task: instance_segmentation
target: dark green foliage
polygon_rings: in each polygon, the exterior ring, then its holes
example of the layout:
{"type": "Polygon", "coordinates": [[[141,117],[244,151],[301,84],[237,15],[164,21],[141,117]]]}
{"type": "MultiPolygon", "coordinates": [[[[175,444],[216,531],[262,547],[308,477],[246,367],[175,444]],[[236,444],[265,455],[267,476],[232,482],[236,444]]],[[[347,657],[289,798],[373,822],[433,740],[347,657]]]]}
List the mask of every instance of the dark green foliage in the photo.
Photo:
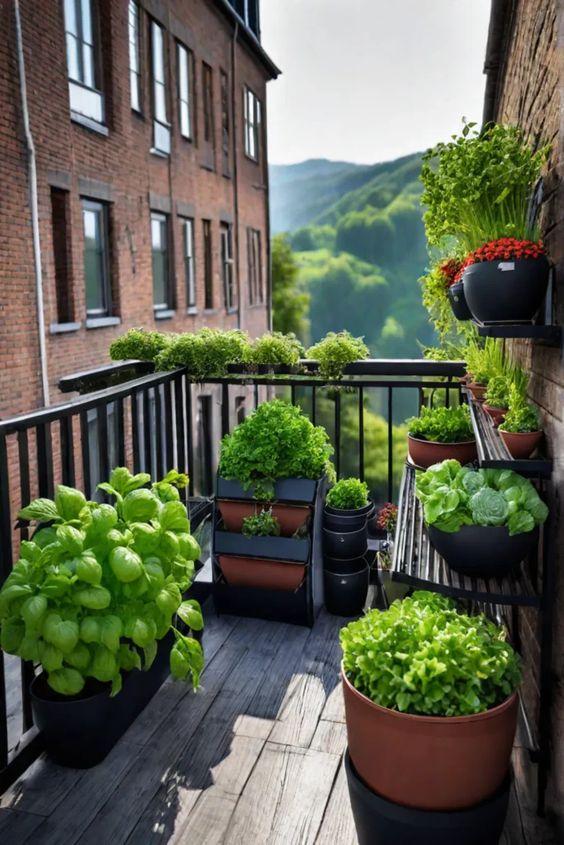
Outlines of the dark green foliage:
{"type": "Polygon", "coordinates": [[[247,517],[243,521],[242,533],[247,537],[262,536],[280,536],[281,531],[279,522],[272,514],[271,509],[261,511],[259,514],[247,517]]]}
{"type": "Polygon", "coordinates": [[[204,381],[208,378],[220,377],[226,375],[228,364],[249,361],[251,348],[248,336],[239,330],[222,331],[217,329],[203,328],[194,334],[188,333],[175,336],[159,355],[156,362],[158,369],[164,371],[183,366],[187,368],[189,375],[193,381],[204,381]]]}
{"type": "Polygon", "coordinates": [[[276,331],[286,334],[293,333],[299,337],[305,337],[308,328],[307,313],[310,299],[308,294],[304,289],[298,278],[298,266],[286,236],[280,235],[274,237],[272,243],[272,292],[273,326],[276,331]]]}
{"type": "Polygon", "coordinates": [[[329,491],[326,498],[326,503],[333,508],[343,510],[356,510],[365,507],[368,503],[368,495],[369,493],[367,484],[356,478],[345,478],[338,481],[329,491]]]}
{"type": "Polygon", "coordinates": [[[325,379],[337,379],[341,378],[345,367],[349,364],[368,357],[368,350],[362,338],[354,338],[347,330],[338,333],[330,332],[318,343],[310,348],[307,353],[308,357],[319,362],[319,374],[325,379]]]}
{"type": "Polygon", "coordinates": [[[413,437],[435,442],[452,443],[473,440],[474,436],[468,405],[461,405],[456,407],[439,407],[434,409],[423,407],[420,416],[412,418],[407,421],[409,432],[413,437]]]}

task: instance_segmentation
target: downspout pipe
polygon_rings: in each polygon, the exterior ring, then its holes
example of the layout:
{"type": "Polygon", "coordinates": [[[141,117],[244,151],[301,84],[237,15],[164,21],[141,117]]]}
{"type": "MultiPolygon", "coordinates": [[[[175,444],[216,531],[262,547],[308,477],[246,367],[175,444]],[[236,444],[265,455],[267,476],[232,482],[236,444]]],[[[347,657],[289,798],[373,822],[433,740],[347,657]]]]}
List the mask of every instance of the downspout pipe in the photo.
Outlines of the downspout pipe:
{"type": "Polygon", "coordinates": [[[35,279],[40,368],[43,402],[44,406],[50,405],[45,328],[43,286],[39,221],[36,152],[30,125],[27,91],[24,52],[19,0],[14,0],[17,54],[21,101],[25,140],[28,157],[28,177],[29,185],[35,279]]]}
{"type": "Polygon", "coordinates": [[[243,292],[241,281],[241,269],[240,252],[241,242],[239,228],[240,219],[239,207],[238,173],[237,150],[237,135],[238,131],[237,118],[237,82],[236,77],[237,67],[236,52],[239,33],[239,22],[235,21],[231,47],[231,105],[232,127],[233,178],[234,223],[235,251],[236,261],[235,268],[237,291],[237,324],[239,329],[245,329],[245,311],[242,298],[243,292]]]}

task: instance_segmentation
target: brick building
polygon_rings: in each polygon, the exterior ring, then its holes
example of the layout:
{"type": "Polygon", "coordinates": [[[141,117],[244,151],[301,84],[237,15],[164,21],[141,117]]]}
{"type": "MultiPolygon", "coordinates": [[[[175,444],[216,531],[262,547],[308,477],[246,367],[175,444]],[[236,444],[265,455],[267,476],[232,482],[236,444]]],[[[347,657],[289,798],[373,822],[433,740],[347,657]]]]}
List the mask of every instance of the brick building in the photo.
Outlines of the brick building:
{"type": "Polygon", "coordinates": [[[62,401],[56,382],[63,375],[107,363],[109,343],[131,325],[187,332],[203,326],[247,329],[252,336],[266,330],[270,321],[266,83],[279,72],[260,45],[259,0],[79,0],[19,1],[19,28],[15,0],[0,3],[0,126],[2,195],[0,199],[0,417],[62,401]],[[35,153],[36,179],[33,173],[32,147],[35,153]]]}
{"type": "MultiPolygon", "coordinates": [[[[552,153],[544,179],[544,198],[541,221],[545,241],[555,269],[551,320],[560,325],[564,325],[564,188],[562,180],[564,141],[564,4],[561,0],[493,0],[485,70],[487,74],[484,119],[519,125],[535,145],[551,143],[552,153]]],[[[508,341],[512,354],[530,372],[530,394],[540,409],[549,452],[554,460],[554,471],[549,492],[552,518],[552,548],[557,550],[553,629],[551,733],[551,768],[548,785],[547,807],[564,837],[564,614],[564,568],[561,563],[564,546],[564,508],[562,497],[564,478],[564,369],[561,345],[549,346],[532,340],[508,341]]],[[[538,616],[524,613],[522,637],[527,670],[525,690],[529,700],[536,698],[539,659],[538,642],[538,616]]],[[[520,772],[520,777],[534,783],[530,766],[529,771],[520,772]]]]}

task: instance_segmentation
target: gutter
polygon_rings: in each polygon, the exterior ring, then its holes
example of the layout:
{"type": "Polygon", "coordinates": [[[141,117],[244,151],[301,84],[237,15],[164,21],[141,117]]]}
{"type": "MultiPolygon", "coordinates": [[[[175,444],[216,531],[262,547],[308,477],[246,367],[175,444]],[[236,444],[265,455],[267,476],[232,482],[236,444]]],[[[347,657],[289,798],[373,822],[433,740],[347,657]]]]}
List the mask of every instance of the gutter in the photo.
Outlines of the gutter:
{"type": "Polygon", "coordinates": [[[43,402],[45,407],[50,405],[45,329],[43,285],[39,223],[37,172],[36,165],[36,153],[30,124],[27,94],[24,52],[19,0],[14,0],[14,8],[16,27],[16,38],[17,56],[23,121],[25,138],[28,156],[28,171],[34,262],[39,350],[40,367],[43,402]]]}
{"type": "Polygon", "coordinates": [[[486,52],[483,71],[487,76],[485,91],[483,114],[483,125],[496,120],[505,69],[506,59],[513,27],[516,0],[492,0],[486,52]]]}

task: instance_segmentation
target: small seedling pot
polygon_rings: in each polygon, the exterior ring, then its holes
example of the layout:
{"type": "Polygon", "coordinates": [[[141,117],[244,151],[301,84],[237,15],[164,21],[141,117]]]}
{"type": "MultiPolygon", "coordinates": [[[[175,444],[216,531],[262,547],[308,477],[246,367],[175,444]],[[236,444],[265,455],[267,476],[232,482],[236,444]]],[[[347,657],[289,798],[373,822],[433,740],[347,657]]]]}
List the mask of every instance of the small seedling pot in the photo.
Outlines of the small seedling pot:
{"type": "Polygon", "coordinates": [[[491,406],[485,402],[484,402],[483,406],[484,410],[492,419],[495,427],[499,426],[504,420],[507,413],[507,408],[499,408],[491,406]]]}
{"type": "Polygon", "coordinates": [[[468,389],[470,390],[475,401],[481,403],[484,401],[485,396],[487,389],[487,385],[485,384],[473,382],[469,381],[467,385],[468,389]]]}
{"type": "Polygon", "coordinates": [[[482,323],[510,323],[529,322],[534,318],[542,303],[547,289],[549,273],[549,263],[545,256],[534,258],[503,261],[498,260],[479,262],[464,269],[463,280],[466,301],[474,318],[482,323]]]}
{"type": "Polygon", "coordinates": [[[331,572],[325,569],[324,576],[325,605],[328,612],[335,615],[347,617],[356,616],[363,612],[366,601],[369,583],[369,567],[363,560],[361,568],[356,571],[331,572]]]}
{"type": "Polygon", "coordinates": [[[366,553],[368,542],[368,532],[365,520],[364,526],[353,531],[333,530],[323,527],[323,547],[324,555],[332,558],[349,559],[362,557],[366,553]]]}
{"type": "Polygon", "coordinates": [[[507,576],[519,563],[527,557],[534,547],[538,538],[538,530],[511,535],[506,527],[464,525],[455,533],[444,532],[433,526],[428,526],[427,530],[432,544],[438,553],[455,572],[474,577],[492,577],[499,578],[507,576]]]}
{"type": "Polygon", "coordinates": [[[467,321],[472,319],[472,314],[466,301],[463,282],[461,281],[450,286],[447,293],[451,308],[456,319],[460,321],[467,321]]]}
{"type": "Polygon", "coordinates": [[[539,445],[544,434],[541,430],[534,432],[507,432],[500,429],[500,434],[507,447],[508,450],[514,459],[528,459],[539,445]]]}
{"type": "Polygon", "coordinates": [[[476,441],[474,439],[466,441],[451,443],[445,443],[420,439],[408,434],[408,449],[410,458],[416,466],[426,468],[447,459],[456,459],[463,465],[474,461],[477,457],[476,441]]]}

